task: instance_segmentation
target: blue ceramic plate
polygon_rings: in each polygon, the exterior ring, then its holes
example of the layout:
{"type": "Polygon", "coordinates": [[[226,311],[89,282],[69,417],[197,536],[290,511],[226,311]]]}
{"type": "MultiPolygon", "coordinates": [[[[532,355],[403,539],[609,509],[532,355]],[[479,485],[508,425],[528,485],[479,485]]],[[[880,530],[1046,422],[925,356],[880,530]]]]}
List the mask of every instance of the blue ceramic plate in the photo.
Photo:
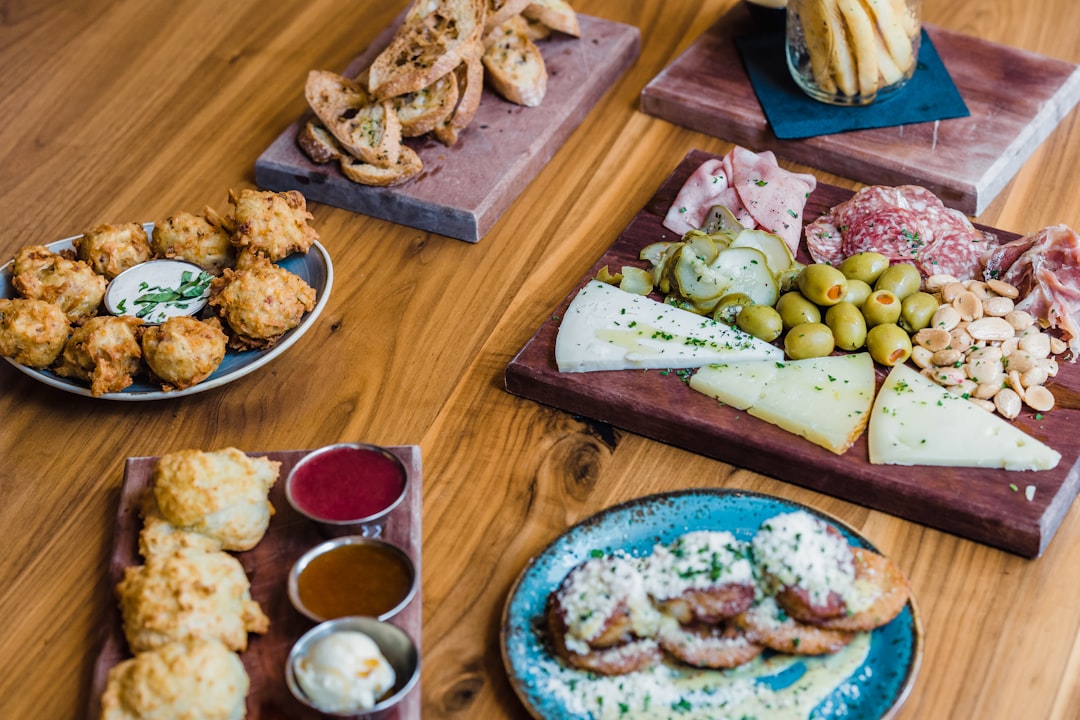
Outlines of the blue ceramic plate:
{"type": "MultiPolygon", "coordinates": [[[[873,550],[872,545],[852,528],[833,517],[791,501],[754,493],[719,489],[683,491],[644,497],[608,509],[570,528],[533,559],[523,571],[511,591],[504,610],[501,639],[504,664],[518,696],[534,718],[549,720],[592,717],[575,706],[563,690],[574,685],[567,675],[589,678],[588,674],[567,669],[547,649],[543,635],[545,601],[571,569],[597,552],[609,553],[621,551],[634,556],[648,555],[657,543],[669,543],[680,535],[693,530],[728,530],[741,540],[749,541],[765,519],[796,510],[808,511],[836,527],[853,545],[873,550]]],[[[917,674],[922,654],[922,628],[913,599],[894,621],[870,633],[868,654],[862,664],[835,687],[808,715],[813,720],[832,718],[876,720],[891,716],[904,702],[917,674]]],[[[778,690],[801,672],[797,663],[783,673],[772,672],[753,681],[778,690]]]]}
{"type": "MultiPolygon", "coordinates": [[[[299,339],[312,325],[328,301],[333,280],[333,270],[329,255],[320,243],[315,242],[307,254],[297,253],[276,263],[304,279],[316,292],[316,306],[301,322],[270,348],[263,350],[229,351],[218,369],[203,382],[183,390],[164,392],[159,385],[152,385],[144,379],[139,379],[121,392],[101,394],[100,399],[124,401],[143,401],[178,398],[210,390],[238,379],[265,365],[280,355],[299,339]]],[[[41,382],[67,392],[92,398],[89,388],[81,382],[59,376],[48,370],[38,370],[16,363],[9,358],[3,358],[20,371],[41,382]]],[[[16,293],[11,283],[12,268],[10,262],[0,268],[0,298],[16,297],[16,293]]],[[[73,248],[73,237],[48,244],[48,248],[55,252],[73,248]]],[[[153,232],[154,223],[144,223],[147,233],[153,232]]]]}

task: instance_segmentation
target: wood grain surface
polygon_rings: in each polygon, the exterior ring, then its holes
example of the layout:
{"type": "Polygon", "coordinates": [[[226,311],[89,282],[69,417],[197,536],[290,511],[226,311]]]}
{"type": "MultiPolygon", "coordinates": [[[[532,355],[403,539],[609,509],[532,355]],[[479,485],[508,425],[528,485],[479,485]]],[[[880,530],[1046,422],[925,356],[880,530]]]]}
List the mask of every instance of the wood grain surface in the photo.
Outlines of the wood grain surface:
{"type": "MultiPolygon", "coordinates": [[[[335,265],[335,290],[318,322],[293,348],[259,371],[211,392],[154,403],[106,403],[57,391],[0,364],[0,613],[8,620],[0,639],[0,718],[62,720],[86,716],[96,656],[115,608],[110,568],[126,460],[185,448],[287,451],[345,440],[420,447],[423,457],[422,717],[427,718],[528,718],[506,677],[499,649],[499,622],[508,591],[529,559],[572,524],[615,503],[657,492],[694,487],[726,487],[764,492],[806,503],[847,521],[899,564],[909,579],[924,622],[926,649],[919,678],[898,719],[1073,719],[1080,711],[1080,513],[1069,511],[1042,557],[1032,560],[507,393],[502,382],[507,364],[622,232],[691,149],[725,153],[732,143],[640,112],[640,90],[735,5],[735,0],[574,0],[583,14],[640,28],[641,52],[478,244],[313,203],[313,222],[335,265]]],[[[70,237],[97,223],[160,220],[179,210],[228,209],[227,190],[254,187],[255,160],[304,112],[303,85],[309,69],[346,67],[403,10],[407,0],[154,1],[12,0],[0,4],[0,201],[0,258],[20,247],[70,237]]],[[[977,221],[1018,234],[1061,222],[1080,228],[1080,116],[1074,111],[1039,145],[977,221]]],[[[1069,62],[1080,63],[1080,3],[1064,0],[956,0],[924,3],[924,19],[936,27],[1069,62]]],[[[855,182],[780,156],[785,168],[814,172],[822,182],[853,190],[855,182]]]]}
{"type": "MultiPolygon", "coordinates": [[[[1080,368],[1066,362],[1050,386],[1059,400],[1053,413],[1042,416],[1028,410],[1014,420],[1016,426],[1062,453],[1061,461],[1051,471],[1020,473],[1003,470],[869,464],[866,431],[843,456],[834,453],[690,389],[681,375],[670,372],[615,371],[588,373],[560,373],[555,364],[554,351],[560,320],[577,291],[605,265],[614,273],[624,266],[649,267],[637,255],[646,245],[672,238],[662,223],[679,189],[700,164],[718,156],[692,150],[620,235],[509,364],[506,371],[506,388],[515,394],[809,488],[913,520],[1028,557],[1042,554],[1080,489],[1080,437],[1074,431],[1080,421],[1080,368]],[[1030,484],[1037,488],[1030,501],[1017,489],[1030,484]]],[[[803,219],[809,222],[851,195],[851,191],[820,183],[808,200],[803,219]]],[[[985,228],[1006,242],[1016,237],[1011,233],[985,228]]],[[[877,366],[878,386],[887,373],[877,366]]],[[[803,246],[801,261],[810,261],[803,246]]]]}
{"type": "Polygon", "coordinates": [[[935,192],[947,204],[969,214],[981,213],[1062,119],[1080,102],[1080,66],[928,24],[926,30],[970,112],[969,117],[848,132],[797,140],[781,140],[774,135],[756,97],[734,41],[742,33],[755,32],[755,22],[743,6],[736,6],[704,33],[641,91],[642,111],[758,151],[771,150],[792,161],[807,163],[865,184],[919,184],[935,192]]]}
{"type": "MultiPolygon", "coordinates": [[[[324,716],[293,698],[285,682],[286,661],[293,643],[316,624],[295,610],[288,599],[288,577],[293,564],[308,550],[334,536],[297,512],[286,501],[284,481],[291,468],[309,452],[305,450],[252,453],[279,462],[279,481],[272,487],[269,498],[275,510],[265,536],[255,548],[235,555],[250,580],[252,597],[271,621],[267,634],[252,634],[241,658],[252,683],[247,700],[247,717],[253,720],[313,720],[324,716]]],[[[143,563],[138,551],[138,539],[142,524],[138,509],[142,493],[150,487],[156,457],[127,458],[119,505],[109,572],[112,588],[123,578],[125,568],[143,563]]],[[[422,460],[419,448],[412,446],[387,447],[404,463],[409,479],[404,500],[381,522],[377,536],[405,550],[422,577],[421,535],[422,460]]],[[[119,606],[105,616],[104,639],[96,655],[89,699],[89,717],[100,714],[100,700],[110,668],[130,656],[124,636],[119,606]]],[[[390,622],[402,628],[415,640],[421,652],[421,584],[416,595],[390,622]]],[[[387,720],[420,720],[420,683],[387,716],[387,720]]]]}

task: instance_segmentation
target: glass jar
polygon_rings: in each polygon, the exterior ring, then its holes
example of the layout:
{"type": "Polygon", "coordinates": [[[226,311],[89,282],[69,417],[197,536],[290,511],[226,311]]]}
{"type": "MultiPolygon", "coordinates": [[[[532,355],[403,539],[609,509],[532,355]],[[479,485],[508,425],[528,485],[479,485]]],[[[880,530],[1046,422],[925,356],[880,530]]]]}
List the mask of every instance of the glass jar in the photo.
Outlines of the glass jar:
{"type": "Polygon", "coordinates": [[[916,68],[921,34],[921,0],[789,0],[787,7],[786,53],[789,70],[797,85],[811,97],[822,102],[839,105],[866,105],[898,90],[910,80],[916,68]]]}

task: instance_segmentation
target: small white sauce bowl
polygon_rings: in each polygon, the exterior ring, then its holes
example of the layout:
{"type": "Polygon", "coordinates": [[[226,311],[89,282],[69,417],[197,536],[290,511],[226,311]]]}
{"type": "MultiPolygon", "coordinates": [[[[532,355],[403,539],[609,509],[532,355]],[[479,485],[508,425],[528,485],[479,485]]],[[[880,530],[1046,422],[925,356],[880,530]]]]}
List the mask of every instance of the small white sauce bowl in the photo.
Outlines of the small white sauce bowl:
{"type": "MultiPolygon", "coordinates": [[[[178,288],[182,283],[184,273],[194,273],[196,277],[205,272],[201,267],[187,261],[171,259],[157,259],[138,264],[117,275],[108,285],[104,300],[105,307],[111,315],[135,317],[141,308],[134,301],[152,288],[178,288]]],[[[181,301],[159,304],[143,319],[148,324],[159,324],[169,317],[195,315],[207,304],[209,293],[209,287],[201,295],[181,301]]]]}

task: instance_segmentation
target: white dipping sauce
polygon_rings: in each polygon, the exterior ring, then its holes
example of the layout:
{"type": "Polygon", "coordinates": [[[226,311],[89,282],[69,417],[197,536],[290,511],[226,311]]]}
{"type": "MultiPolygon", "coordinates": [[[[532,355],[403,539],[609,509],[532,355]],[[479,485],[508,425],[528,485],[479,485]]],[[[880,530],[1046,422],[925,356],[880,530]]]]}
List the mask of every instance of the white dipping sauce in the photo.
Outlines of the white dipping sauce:
{"type": "Polygon", "coordinates": [[[140,317],[148,324],[158,324],[173,316],[194,315],[206,305],[209,294],[209,283],[212,277],[197,265],[185,261],[169,259],[160,259],[142,263],[124,271],[110,282],[105,294],[105,306],[111,314],[140,317]]]}

